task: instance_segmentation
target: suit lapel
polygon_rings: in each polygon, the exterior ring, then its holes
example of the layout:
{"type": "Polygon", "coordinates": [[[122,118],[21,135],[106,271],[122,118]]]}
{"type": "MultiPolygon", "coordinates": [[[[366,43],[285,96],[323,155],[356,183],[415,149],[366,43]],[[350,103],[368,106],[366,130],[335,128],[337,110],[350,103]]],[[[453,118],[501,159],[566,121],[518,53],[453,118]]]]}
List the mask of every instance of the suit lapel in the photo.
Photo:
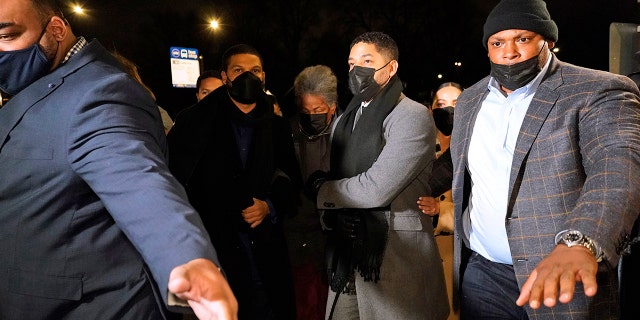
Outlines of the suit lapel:
{"type": "MultiPolygon", "coordinates": [[[[102,46],[95,40],[88,44],[70,60],[65,64],[59,67],[52,72],[39,79],[10,99],[0,110],[0,152],[2,152],[2,148],[6,142],[9,133],[17,124],[26,112],[32,107],[53,92],[62,85],[66,76],[93,60],[100,52],[96,50],[102,46]]],[[[103,54],[108,52],[104,51],[103,54]]]]}
{"type": "Polygon", "coordinates": [[[462,145],[460,150],[462,151],[461,156],[462,154],[461,160],[463,160],[460,167],[463,169],[467,167],[468,152],[473,130],[477,116],[481,108],[483,102],[488,92],[487,88],[489,77],[487,77],[478,84],[477,89],[472,91],[469,88],[470,96],[469,100],[464,101],[464,104],[470,106],[464,110],[455,109],[457,110],[455,112],[463,111],[459,121],[456,117],[453,122],[457,125],[460,124],[464,125],[463,130],[465,139],[461,141],[462,145]]]}
{"type": "MultiPolygon", "coordinates": [[[[555,90],[562,82],[562,78],[558,68],[558,63],[554,56],[547,75],[536,92],[524,118],[515,147],[509,185],[510,195],[509,193],[508,216],[510,216],[522,179],[524,169],[523,165],[537,136],[558,98],[558,94],[555,90]]],[[[490,77],[486,77],[472,89],[465,89],[465,96],[470,97],[464,101],[458,100],[459,104],[470,107],[464,109],[460,108],[456,109],[456,113],[460,113],[460,116],[455,118],[454,123],[458,126],[462,125],[464,140],[456,142],[452,139],[452,143],[460,144],[457,149],[460,156],[456,161],[458,170],[466,170],[469,146],[477,115],[488,92],[487,87],[490,77]]],[[[465,175],[456,175],[460,178],[465,175]]],[[[462,187],[462,183],[457,184],[462,187]]]]}
{"type": "MultiPolygon", "coordinates": [[[[459,96],[454,115],[454,127],[450,147],[452,159],[454,166],[454,179],[452,183],[453,198],[468,199],[471,183],[469,175],[467,174],[468,152],[470,142],[475,122],[483,100],[488,93],[487,88],[489,77],[488,76],[472,87],[464,90],[463,94],[459,96]]],[[[462,226],[462,219],[463,213],[468,204],[464,199],[461,206],[454,207],[456,226],[462,226]]],[[[462,237],[467,244],[467,237],[462,237]]]]}
{"type": "Polygon", "coordinates": [[[557,60],[554,58],[549,68],[547,77],[542,81],[533,98],[530,104],[520,129],[515,148],[513,158],[510,176],[509,187],[510,192],[507,213],[508,217],[512,214],[512,210],[523,177],[524,169],[523,165],[528,157],[530,150],[549,114],[557,101],[559,94],[555,90],[562,82],[558,67],[557,60]]]}
{"type": "Polygon", "coordinates": [[[6,142],[10,131],[14,128],[26,112],[32,107],[58,88],[63,81],[59,76],[50,74],[33,83],[13,97],[0,109],[0,152],[2,152],[2,148],[6,142]]]}

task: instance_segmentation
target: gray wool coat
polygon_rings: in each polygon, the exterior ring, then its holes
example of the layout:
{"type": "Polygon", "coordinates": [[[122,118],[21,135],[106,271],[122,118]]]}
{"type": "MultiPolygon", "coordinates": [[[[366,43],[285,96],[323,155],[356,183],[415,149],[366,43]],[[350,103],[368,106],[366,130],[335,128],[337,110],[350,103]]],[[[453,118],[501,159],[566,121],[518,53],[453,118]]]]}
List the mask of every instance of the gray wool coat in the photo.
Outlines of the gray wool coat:
{"type": "MultiPolygon", "coordinates": [[[[331,214],[331,209],[350,208],[370,208],[391,206],[387,215],[390,228],[388,241],[381,267],[381,279],[377,283],[366,282],[357,274],[356,285],[360,319],[375,320],[401,319],[406,320],[447,319],[449,308],[442,263],[433,233],[432,219],[419,210],[416,202],[419,196],[427,194],[435,152],[436,129],[432,116],[425,106],[405,97],[383,121],[383,136],[384,146],[378,158],[368,170],[353,177],[325,182],[318,193],[317,204],[319,209],[325,209],[326,214],[331,214]]],[[[329,307],[333,301],[331,291],[327,302],[329,307]]]]}

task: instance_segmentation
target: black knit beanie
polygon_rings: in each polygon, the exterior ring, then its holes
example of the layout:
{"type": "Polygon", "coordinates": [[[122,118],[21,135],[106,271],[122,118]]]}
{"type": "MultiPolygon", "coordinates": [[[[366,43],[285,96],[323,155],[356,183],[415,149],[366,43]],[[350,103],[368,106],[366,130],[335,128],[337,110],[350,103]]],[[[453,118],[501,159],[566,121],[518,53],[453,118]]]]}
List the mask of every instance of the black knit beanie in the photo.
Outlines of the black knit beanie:
{"type": "Polygon", "coordinates": [[[500,31],[511,29],[518,29],[531,31],[540,34],[548,40],[556,42],[558,38],[558,29],[556,24],[551,18],[544,1],[540,0],[503,0],[495,6],[488,16],[483,28],[483,45],[487,49],[487,42],[489,37],[500,31]]]}

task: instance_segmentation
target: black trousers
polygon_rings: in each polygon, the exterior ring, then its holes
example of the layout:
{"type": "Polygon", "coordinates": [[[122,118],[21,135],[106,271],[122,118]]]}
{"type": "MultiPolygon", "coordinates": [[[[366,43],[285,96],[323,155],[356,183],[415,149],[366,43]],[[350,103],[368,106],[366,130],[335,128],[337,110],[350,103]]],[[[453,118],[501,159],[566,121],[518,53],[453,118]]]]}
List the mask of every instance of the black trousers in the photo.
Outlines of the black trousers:
{"type": "Polygon", "coordinates": [[[499,263],[488,260],[476,252],[472,252],[465,270],[462,283],[461,312],[461,319],[467,320],[474,319],[480,319],[529,320],[524,308],[517,306],[515,302],[519,295],[520,291],[517,283],[513,266],[499,263]]]}

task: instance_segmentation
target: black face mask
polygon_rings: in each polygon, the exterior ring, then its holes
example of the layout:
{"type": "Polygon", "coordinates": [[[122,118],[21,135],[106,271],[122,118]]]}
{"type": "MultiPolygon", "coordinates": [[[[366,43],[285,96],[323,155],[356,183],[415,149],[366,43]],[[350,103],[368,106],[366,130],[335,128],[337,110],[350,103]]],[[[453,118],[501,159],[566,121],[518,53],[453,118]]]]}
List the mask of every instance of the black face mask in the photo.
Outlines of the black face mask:
{"type": "Polygon", "coordinates": [[[454,112],[455,108],[451,106],[446,106],[448,107],[437,108],[433,110],[433,116],[437,129],[446,136],[450,136],[453,128],[453,124],[454,112]]]}
{"type": "Polygon", "coordinates": [[[302,131],[307,137],[312,138],[328,133],[329,124],[326,123],[327,113],[312,114],[300,113],[299,116],[299,123],[302,131]]]}
{"type": "Polygon", "coordinates": [[[382,86],[375,81],[374,76],[376,72],[387,66],[390,62],[390,61],[382,67],[377,69],[367,67],[355,66],[349,72],[349,87],[352,94],[359,97],[361,101],[369,101],[381,90],[382,86]]]}
{"type": "Polygon", "coordinates": [[[241,103],[246,104],[251,104],[256,102],[258,98],[261,94],[265,94],[263,90],[263,85],[261,79],[252,73],[253,72],[246,71],[235,78],[231,83],[227,85],[228,91],[231,97],[235,100],[241,103]]]}
{"type": "Polygon", "coordinates": [[[35,81],[48,73],[51,65],[51,63],[39,43],[46,31],[46,24],[37,42],[30,46],[24,49],[18,50],[0,52],[0,70],[3,70],[0,74],[0,89],[4,92],[10,95],[15,95],[35,81]]]}
{"type": "Polygon", "coordinates": [[[522,87],[535,78],[540,71],[539,62],[539,55],[538,55],[527,60],[511,65],[501,65],[490,62],[491,66],[491,75],[497,80],[499,84],[510,90],[515,90],[522,87]]]}

